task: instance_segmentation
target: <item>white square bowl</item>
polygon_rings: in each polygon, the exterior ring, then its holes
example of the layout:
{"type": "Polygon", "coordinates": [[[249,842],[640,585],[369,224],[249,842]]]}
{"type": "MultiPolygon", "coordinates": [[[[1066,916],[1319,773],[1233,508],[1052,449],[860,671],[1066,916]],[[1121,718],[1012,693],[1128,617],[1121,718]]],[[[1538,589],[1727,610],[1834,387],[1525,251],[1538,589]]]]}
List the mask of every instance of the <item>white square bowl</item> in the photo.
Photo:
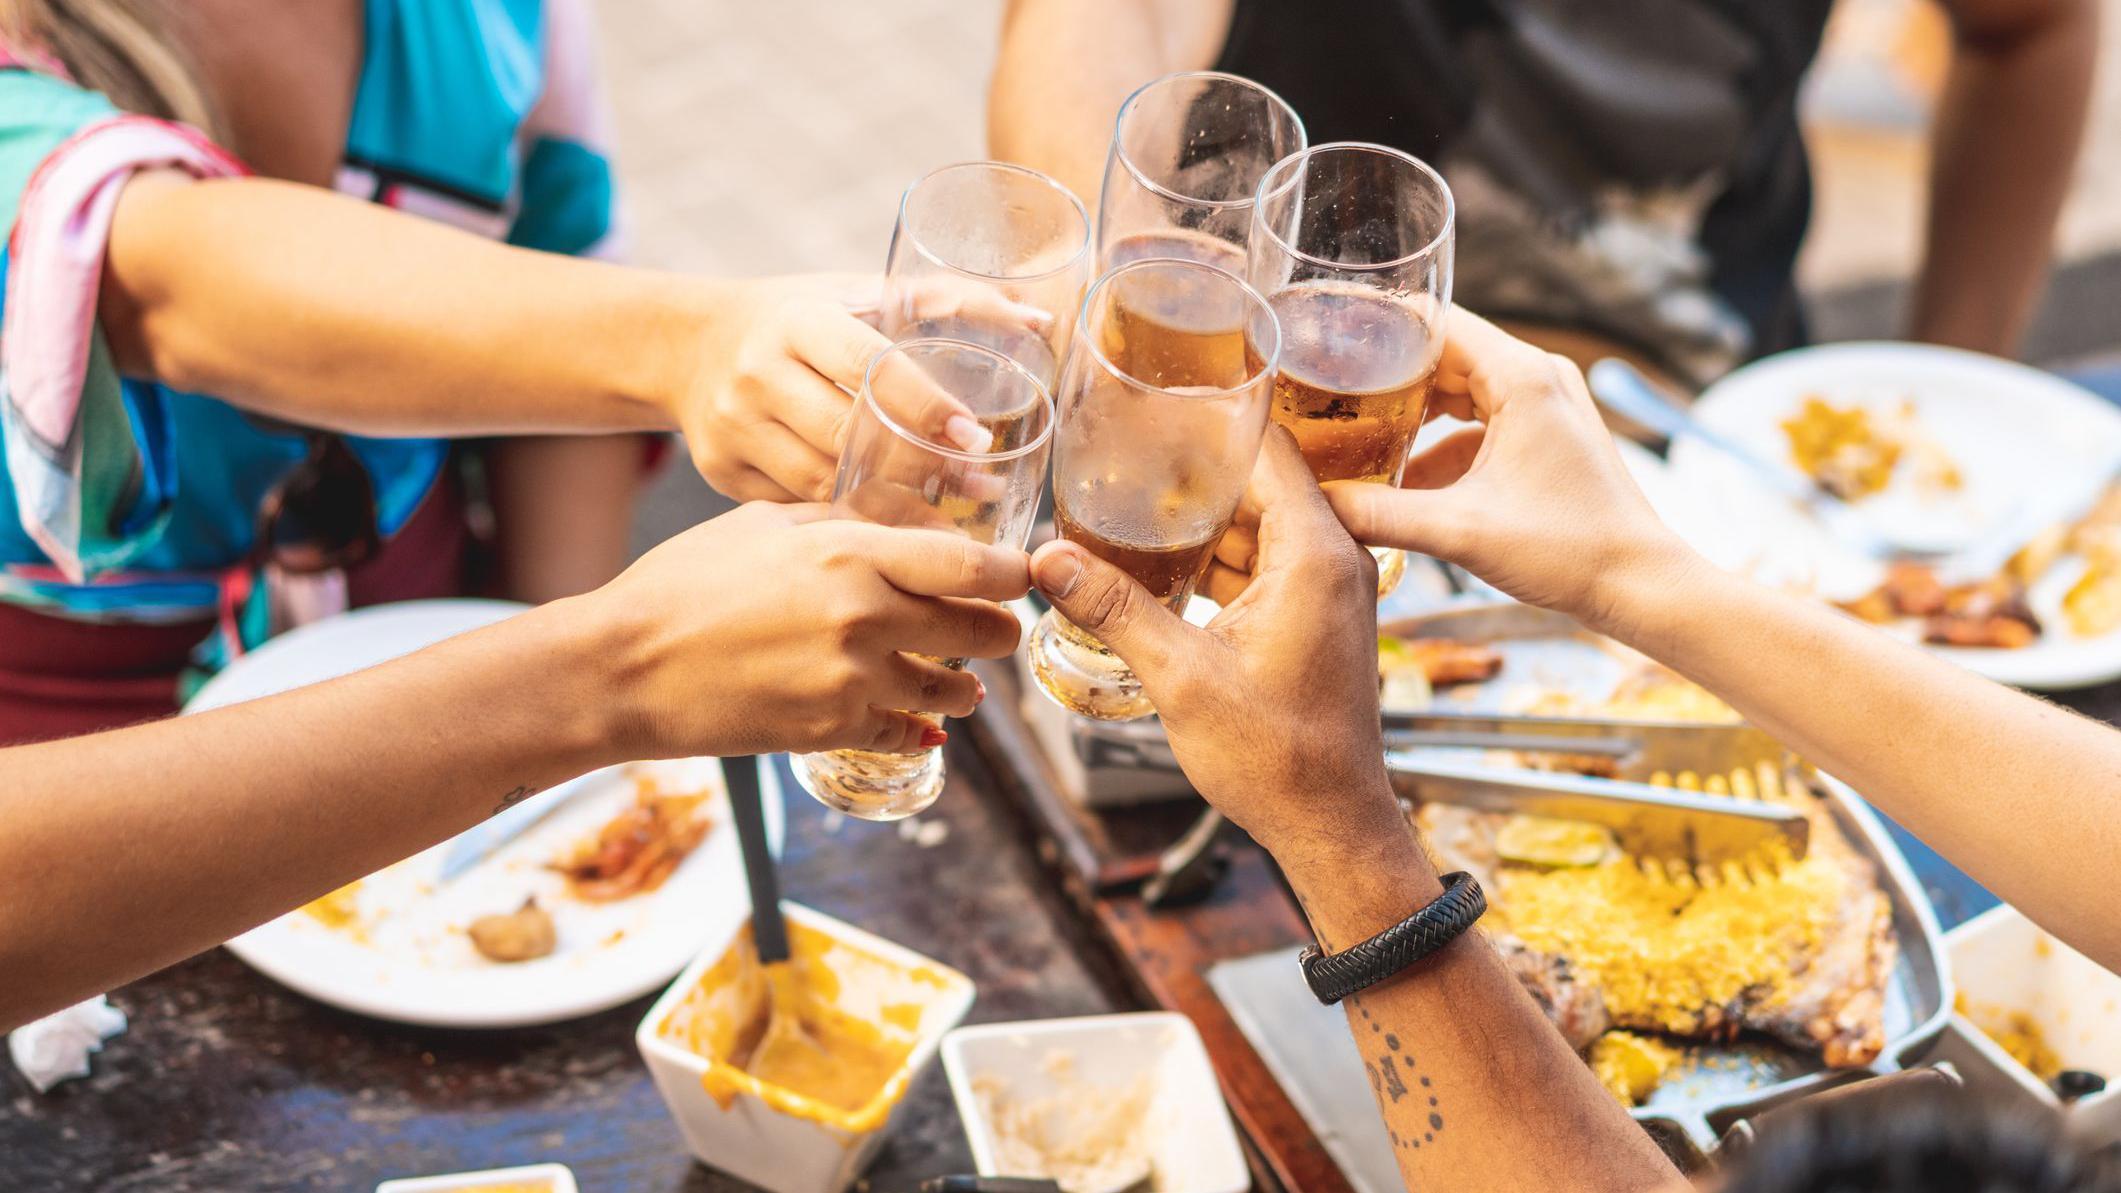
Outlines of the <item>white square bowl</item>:
{"type": "Polygon", "coordinates": [[[2009,905],[1996,907],[1949,932],[1945,938],[1960,997],[1972,1015],[1956,1012],[1930,1058],[1952,1061],[1976,1095],[1999,1102],[2064,1110],[2071,1132],[2096,1143],[2121,1141],[2121,975],[2115,975],[2046,933],[2009,905]],[[2008,1054],[1978,1024],[1985,1014],[2016,1011],[2027,1014],[2066,1068],[2098,1072],[2112,1083],[2107,1089],[2064,1106],[2048,1085],[2008,1054]]]}
{"type": "MultiPolygon", "coordinates": [[[[913,1048],[898,1072],[885,1084],[893,1099],[886,1112],[869,1124],[858,1130],[789,1112],[752,1091],[732,1091],[725,1105],[702,1084],[710,1061],[664,1035],[665,1025],[684,999],[750,928],[748,918],[731,937],[709,946],[655,1003],[636,1031],[636,1042],[656,1086],[693,1155],[706,1164],[777,1193],[839,1193],[853,1183],[881,1145],[902,1108],[899,1098],[932,1064],[943,1036],[963,1018],[974,1000],[974,985],[965,974],[807,907],[783,903],[791,927],[804,926],[885,964],[932,979],[932,992],[922,997],[913,1048]]],[[[842,1000],[855,993],[852,983],[840,992],[842,1000]]]]}
{"type": "Polygon", "coordinates": [[[485,1190],[515,1186],[528,1186],[544,1193],[578,1193],[577,1183],[570,1169],[556,1162],[533,1165],[388,1180],[378,1184],[375,1193],[480,1193],[485,1190]]]}
{"type": "Polygon", "coordinates": [[[981,1025],[953,1030],[942,1043],[943,1063],[981,1176],[1028,1176],[1033,1174],[998,1171],[996,1136],[973,1085],[981,1078],[997,1081],[1012,1100],[1036,1099],[1056,1093],[1063,1085],[1126,1091],[1146,1074],[1154,1084],[1151,1099],[1152,1161],[1158,1193],[1244,1193],[1252,1184],[1242,1149],[1204,1045],[1194,1025],[1181,1013],[1155,1012],[981,1025]],[[1055,1056],[1068,1057],[1065,1076],[1056,1073],[1055,1056]]]}

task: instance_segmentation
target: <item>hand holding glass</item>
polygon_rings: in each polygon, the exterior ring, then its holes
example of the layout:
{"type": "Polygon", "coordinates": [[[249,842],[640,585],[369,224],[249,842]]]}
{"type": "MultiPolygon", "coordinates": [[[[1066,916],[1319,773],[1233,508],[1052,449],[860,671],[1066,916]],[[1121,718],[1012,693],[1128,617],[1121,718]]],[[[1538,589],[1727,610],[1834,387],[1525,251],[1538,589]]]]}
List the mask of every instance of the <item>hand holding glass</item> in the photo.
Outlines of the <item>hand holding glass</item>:
{"type": "MultiPolygon", "coordinates": [[[[1054,506],[1059,535],[1123,570],[1174,611],[1183,611],[1239,504],[1261,443],[1280,342],[1273,314],[1256,292],[1230,273],[1191,261],[1148,259],[1117,268],[1091,287],[1059,386],[1061,414],[1054,455],[1054,506]]],[[[1093,637],[1051,611],[1035,629],[1030,646],[1032,672],[1047,695],[1076,714],[1107,720],[1133,719],[1154,711],[1131,670],[1093,637]]]]}
{"type": "MultiPolygon", "coordinates": [[[[1261,182],[1249,247],[1249,278],[1272,305],[1286,341],[1274,389],[1273,420],[1291,430],[1319,482],[1351,480],[1398,486],[1428,404],[1450,298],[1454,230],[1452,194],[1437,171],[1405,153],[1374,144],[1337,143],[1312,147],[1277,164],[1261,182]]],[[[1393,549],[1372,549],[1379,565],[1379,595],[1391,592],[1405,571],[1405,554],[1393,549]]]]}
{"type": "MultiPolygon", "coordinates": [[[[892,526],[941,530],[1022,549],[1037,514],[1054,424],[1052,400],[1043,385],[1021,365],[993,349],[951,340],[919,339],[897,344],[879,355],[869,369],[840,462],[833,498],[833,515],[892,526]],[[917,412],[954,401],[979,424],[977,450],[927,437],[907,428],[937,424],[917,412]]],[[[862,819],[894,821],[932,805],[943,787],[944,767],[939,747],[914,756],[847,749],[795,758],[800,785],[827,806],[862,819]]],[[[964,659],[934,660],[956,670],[964,659]]]]}

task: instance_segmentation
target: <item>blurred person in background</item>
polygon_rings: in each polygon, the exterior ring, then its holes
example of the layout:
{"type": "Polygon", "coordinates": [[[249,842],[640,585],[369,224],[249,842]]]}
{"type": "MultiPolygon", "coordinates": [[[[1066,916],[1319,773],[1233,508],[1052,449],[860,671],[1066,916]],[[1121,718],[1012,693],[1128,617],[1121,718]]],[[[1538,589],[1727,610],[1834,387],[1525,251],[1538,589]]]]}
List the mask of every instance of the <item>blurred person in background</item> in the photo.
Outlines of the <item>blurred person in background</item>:
{"type": "Polygon", "coordinates": [[[838,280],[774,279],[735,283],[671,278],[565,259],[608,257],[614,244],[612,187],[585,0],[0,0],[0,216],[10,228],[0,320],[0,743],[103,728],[171,712],[186,686],[281,629],[351,605],[467,592],[470,527],[490,507],[496,593],[536,601],[593,588],[621,568],[650,438],[606,433],[683,429],[708,480],[738,499],[823,496],[851,389],[882,338],[848,314],[838,280]],[[445,437],[560,435],[501,439],[476,454],[458,451],[445,437]]]}
{"type": "MultiPolygon", "coordinates": [[[[1132,89],[1166,72],[1214,69],[1250,77],[1282,94],[1305,121],[1311,144],[1355,139],[1392,145],[1437,164],[1458,198],[1457,297],[1518,333],[1580,363],[1617,353],[1692,389],[1750,358],[1802,344],[1806,330],[1792,272],[1809,216],[1810,181],[1797,95],[1833,7],[1830,0],[1735,5],[1694,0],[1492,0],[1454,5],[1381,0],[1010,0],[988,106],[990,152],[1051,172],[1093,202],[1098,195],[1115,111],[1132,89]]],[[[2015,352],[2043,285],[2053,230],[2083,133],[2096,52],[2097,0],[1941,0],[1953,30],[1952,60],[1934,121],[1926,249],[1908,329],[1910,337],[2006,356],[2015,352]]]]}

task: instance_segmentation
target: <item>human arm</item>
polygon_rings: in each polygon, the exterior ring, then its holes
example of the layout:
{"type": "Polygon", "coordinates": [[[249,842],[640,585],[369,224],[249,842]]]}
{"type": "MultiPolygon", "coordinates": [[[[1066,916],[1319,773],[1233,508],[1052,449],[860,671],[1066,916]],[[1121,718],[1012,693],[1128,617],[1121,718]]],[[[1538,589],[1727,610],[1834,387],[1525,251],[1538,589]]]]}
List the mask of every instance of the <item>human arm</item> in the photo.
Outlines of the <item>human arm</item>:
{"type": "Polygon", "coordinates": [[[1910,329],[1913,338],[2002,355],[2014,354],[2035,309],[2044,282],[2058,214],[2067,194],[2088,114],[2098,43],[2099,5],[2093,0],[1945,0],[1954,33],[1952,60],[1934,122],[1925,249],[1910,329]]]}
{"type": "MultiPolygon", "coordinates": [[[[1139,675],[1195,788],[1274,855],[1328,952],[1358,943],[1435,899],[1443,887],[1393,794],[1385,771],[1376,689],[1375,566],[1338,525],[1286,431],[1271,427],[1253,482],[1261,508],[1257,578],[1204,629],[1189,626],[1122,574],[1068,542],[1047,544],[1033,558],[1038,585],[1062,613],[1113,648],[1139,675]]],[[[1409,1187],[1569,1190],[1663,1189],[1679,1178],[1652,1141],[1605,1091],[1476,930],[1412,968],[1345,1001],[1346,1012],[1409,1187]]]]}
{"type": "Polygon", "coordinates": [[[867,364],[887,341],[848,312],[859,279],[794,278],[723,280],[683,277],[514,248],[313,187],[254,178],[195,181],[163,171],[136,176],[124,187],[112,225],[97,316],[122,370],[190,392],[209,393],[260,414],[356,434],[441,436],[679,429],[708,481],[737,499],[816,499],[828,494],[840,439],[867,364]]]}
{"type": "Polygon", "coordinates": [[[557,781],[625,759],[861,747],[896,751],[934,746],[943,731],[901,709],[965,715],[982,696],[977,678],[899,653],[1000,658],[1016,646],[1016,619],[997,604],[1029,588],[1025,556],[951,535],[822,520],[821,508],[751,505],[707,523],[655,549],[612,583],[348,677],[236,706],[86,737],[0,750],[0,1010],[0,1027],[12,1026],[206,948],[448,836],[557,781]]]}
{"type": "Polygon", "coordinates": [[[1469,464],[1460,438],[1445,468],[1417,460],[1409,483],[1443,487],[1399,490],[1373,485],[1331,485],[1329,498],[1351,532],[1366,542],[1417,550],[1456,562],[1519,599],[1562,610],[1695,680],[1818,767],[1830,772],[2048,930],[2109,967],[2121,967],[2121,923],[2106,912],[2111,874],[2121,867],[2121,732],[1993,683],[1811,601],[1777,593],[1710,566],[1664,527],[1629,478],[1574,365],[1509,338],[1471,313],[1455,310],[1437,384],[1449,403],[1467,403],[1486,426],[1469,464]]]}
{"type": "Polygon", "coordinates": [[[1162,74],[1208,68],[1215,61],[1228,29],[1235,0],[1011,0],[1003,19],[1001,42],[988,100],[988,146],[993,158],[1031,166],[1056,178],[1076,193],[1095,217],[1106,158],[1118,107],[1133,90],[1162,74]]]}

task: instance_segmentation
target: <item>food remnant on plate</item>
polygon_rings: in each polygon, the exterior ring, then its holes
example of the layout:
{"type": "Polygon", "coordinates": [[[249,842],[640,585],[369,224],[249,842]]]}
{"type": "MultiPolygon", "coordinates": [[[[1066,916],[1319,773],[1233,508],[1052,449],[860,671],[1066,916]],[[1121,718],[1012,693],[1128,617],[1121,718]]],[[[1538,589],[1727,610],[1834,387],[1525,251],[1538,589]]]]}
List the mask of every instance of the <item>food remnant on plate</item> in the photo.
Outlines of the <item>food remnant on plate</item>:
{"type": "Polygon", "coordinates": [[[1605,1088],[1625,1105],[1632,1107],[1645,1102],[1683,1057],[1681,1050],[1659,1039],[1627,1031],[1607,1031],[1593,1044],[1587,1059],[1594,1074],[1605,1088]]]}
{"type": "Polygon", "coordinates": [[[364,934],[357,903],[357,897],[364,881],[358,879],[302,906],[301,910],[329,929],[347,931],[358,939],[364,934]]]}
{"type": "Polygon", "coordinates": [[[1902,561],[1889,565],[1884,581],[1872,593],[1840,607],[1865,621],[1880,624],[1906,618],[1922,618],[1923,640],[1933,644],[1975,648],[2018,649],[2032,644],[2041,632],[2041,624],[2026,603],[2024,585],[2008,569],[1990,578],[1953,587],[1943,585],[1929,565],[1902,561]]]}
{"type": "Polygon", "coordinates": [[[1394,673],[1404,671],[1420,674],[1431,688],[1491,679],[1500,671],[1503,661],[1501,654],[1489,646],[1445,638],[1399,638],[1380,636],[1379,644],[1381,674],[1388,683],[1394,673]]]}
{"type": "Polygon", "coordinates": [[[2072,632],[2081,637],[2099,637],[2121,626],[2121,550],[2110,554],[2103,553],[2088,557],[2086,569],[2064,595],[2061,602],[2064,616],[2072,632]]]}
{"type": "Polygon", "coordinates": [[[790,961],[762,966],[749,926],[663,1023],[659,1034],[708,1061],[702,1086],[726,1108],[740,1092],[755,1095],[777,1111],[859,1133],[878,1128],[905,1090],[910,1074],[906,1061],[917,1043],[925,1012],[951,984],[932,970],[900,966],[804,924],[789,922],[790,961]]]}
{"type": "Polygon", "coordinates": [[[2011,1057],[2043,1082],[2051,1082],[2064,1069],[2060,1057],[2047,1042],[2039,1023],[2025,1012],[1997,1007],[1984,1007],[1978,1013],[1961,992],[1955,999],[1955,1010],[1970,1020],[2011,1057]]]}
{"type": "Polygon", "coordinates": [[[1616,854],[1619,847],[1610,831],[1597,824],[1527,815],[1512,815],[1498,830],[1495,843],[1498,856],[1507,861],[1549,867],[1577,867],[1598,865],[1616,854]]]}
{"type": "Polygon", "coordinates": [[[970,1085],[994,1134],[996,1167],[1007,1174],[1053,1180],[1066,1193],[1161,1187],[1161,1175],[1155,1170],[1152,1150],[1154,1083],[1146,1072],[1122,1088],[1095,1085],[1072,1077],[1073,1057],[1056,1051],[1044,1065],[1054,1082],[1050,1092],[1021,1099],[1012,1097],[1006,1083],[990,1075],[975,1076],[970,1085]]]}
{"type": "Polygon", "coordinates": [[[1844,501],[1855,501],[1882,491],[1889,483],[1905,446],[1898,438],[1881,432],[1870,411],[1861,406],[1836,407],[1815,394],[1805,398],[1799,412],[1780,423],[1788,441],[1791,457],[1797,467],[1844,501]]]}
{"type": "Polygon", "coordinates": [[[480,916],[469,925],[468,934],[476,950],[489,960],[508,963],[532,960],[550,955],[556,947],[556,930],[551,914],[537,906],[534,896],[526,899],[518,911],[480,916]]]}
{"type": "Polygon", "coordinates": [[[656,890],[704,838],[711,824],[702,809],[709,793],[661,794],[651,776],[636,776],[636,801],[600,829],[596,836],[578,843],[567,857],[552,866],[566,877],[571,894],[585,902],[609,902],[656,890]]]}

